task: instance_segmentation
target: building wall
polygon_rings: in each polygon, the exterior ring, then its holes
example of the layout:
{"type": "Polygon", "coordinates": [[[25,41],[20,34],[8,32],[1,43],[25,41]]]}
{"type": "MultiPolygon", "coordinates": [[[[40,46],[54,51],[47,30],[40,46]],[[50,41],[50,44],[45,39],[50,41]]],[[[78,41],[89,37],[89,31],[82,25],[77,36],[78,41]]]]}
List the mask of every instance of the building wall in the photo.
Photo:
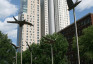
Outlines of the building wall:
{"type": "Polygon", "coordinates": [[[56,31],[57,32],[64,28],[70,24],[69,15],[68,7],[67,4],[67,0],[54,0],[54,4],[55,8],[54,6],[55,10],[54,8],[55,13],[54,11],[55,15],[55,19],[56,31]]]}
{"type": "MultiPolygon", "coordinates": [[[[64,28],[70,24],[69,15],[68,7],[67,4],[66,0],[54,0],[54,14],[55,18],[54,16],[55,20],[54,18],[55,24],[55,28],[56,32],[57,32],[64,28]]],[[[41,35],[43,36],[47,34],[49,34],[49,21],[48,23],[49,17],[48,19],[49,15],[48,17],[49,10],[48,6],[49,8],[48,1],[49,0],[41,0],[41,35]]]]}
{"type": "MultiPolygon", "coordinates": [[[[40,32],[41,28],[41,21],[40,8],[40,0],[21,0],[21,5],[20,9],[19,20],[26,20],[26,21],[31,23],[35,26],[24,25],[22,28],[22,40],[18,39],[18,43],[17,41],[18,45],[21,45],[19,44],[21,41],[24,46],[22,46],[22,50],[25,51],[28,47],[25,41],[27,41],[29,44],[30,45],[33,43],[39,43],[39,41],[41,37],[41,30],[40,32]]],[[[21,37],[20,34],[21,34],[18,28],[18,36],[21,37]]]]}
{"type": "MultiPolygon", "coordinates": [[[[77,25],[78,33],[79,36],[82,35],[82,32],[79,31],[81,31],[85,28],[86,28],[91,25],[92,25],[93,21],[92,18],[93,14],[89,14],[91,13],[88,14],[82,18],[77,21],[77,25]]],[[[69,42],[71,41],[70,38],[71,40],[74,35],[75,37],[75,28],[74,23],[66,27],[60,31],[58,32],[61,33],[66,37],[69,42]],[[72,37],[71,38],[71,36],[72,36],[72,37]]]]}
{"type": "Polygon", "coordinates": [[[93,14],[91,14],[92,26],[93,24],[93,14]]]}
{"type": "MultiPolygon", "coordinates": [[[[73,64],[71,63],[75,64],[77,63],[76,59],[77,61],[77,57],[74,56],[76,55],[72,49],[72,44],[73,38],[75,35],[75,28],[74,23],[70,25],[58,32],[59,33],[63,34],[64,36],[65,37],[66,37],[69,44],[67,55],[68,55],[68,59],[72,62],[70,63],[73,64]]],[[[82,35],[82,31],[83,29],[88,27],[92,25],[93,25],[93,14],[90,13],[88,14],[82,18],[77,21],[77,26],[78,36],[81,36],[82,35]]],[[[86,63],[81,63],[84,64],[86,63]]]]}
{"type": "Polygon", "coordinates": [[[48,19],[48,0],[41,0],[41,36],[43,36],[49,34],[49,30],[48,19]]]}

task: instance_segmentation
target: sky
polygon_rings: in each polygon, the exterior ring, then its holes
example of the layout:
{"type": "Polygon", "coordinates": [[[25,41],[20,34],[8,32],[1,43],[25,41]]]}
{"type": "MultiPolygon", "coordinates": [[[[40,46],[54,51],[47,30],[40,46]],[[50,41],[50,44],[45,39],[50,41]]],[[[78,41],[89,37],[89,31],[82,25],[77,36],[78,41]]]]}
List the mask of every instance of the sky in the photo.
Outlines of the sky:
{"type": "MultiPolygon", "coordinates": [[[[15,16],[18,20],[18,14],[20,7],[20,0],[0,0],[0,31],[2,31],[2,33],[7,34],[9,39],[13,40],[12,41],[12,43],[16,44],[17,42],[17,26],[19,26],[15,24],[11,24],[7,23],[7,21],[11,21],[15,20],[11,17],[15,16]]],[[[81,18],[87,14],[89,13],[93,13],[93,0],[82,0],[82,1],[75,9],[76,14],[76,18],[77,20],[81,18]]],[[[73,23],[74,22],[73,17],[73,10],[72,10],[68,13],[70,13],[70,23],[73,23]]],[[[74,3],[76,0],[73,0],[74,3]]]]}

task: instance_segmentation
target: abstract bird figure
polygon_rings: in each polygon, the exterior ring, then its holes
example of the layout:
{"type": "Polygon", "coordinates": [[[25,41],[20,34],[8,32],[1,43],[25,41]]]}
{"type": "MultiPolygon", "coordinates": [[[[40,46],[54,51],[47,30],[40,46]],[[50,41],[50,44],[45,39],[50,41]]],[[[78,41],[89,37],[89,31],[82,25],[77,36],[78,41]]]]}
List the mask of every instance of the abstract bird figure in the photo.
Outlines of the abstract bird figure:
{"type": "Polygon", "coordinates": [[[33,26],[31,23],[27,22],[25,20],[21,21],[18,21],[13,15],[13,17],[15,21],[6,21],[9,23],[15,23],[19,24],[20,28],[21,27],[25,24],[32,26],[33,26]]]}
{"type": "Polygon", "coordinates": [[[52,44],[56,41],[45,37],[43,37],[44,39],[48,41],[49,42],[45,42],[47,43],[52,44]]]}
{"type": "Polygon", "coordinates": [[[32,52],[32,50],[28,43],[29,42],[26,42],[28,47],[29,47],[30,52],[32,52]]]}
{"type": "Polygon", "coordinates": [[[77,0],[74,4],[72,0],[67,0],[67,2],[69,9],[68,8],[69,11],[77,6],[81,1],[78,1],[77,3],[77,0]]]}
{"type": "Polygon", "coordinates": [[[21,47],[19,46],[14,45],[16,44],[11,43],[10,44],[16,48],[14,49],[17,49],[21,47]]]}

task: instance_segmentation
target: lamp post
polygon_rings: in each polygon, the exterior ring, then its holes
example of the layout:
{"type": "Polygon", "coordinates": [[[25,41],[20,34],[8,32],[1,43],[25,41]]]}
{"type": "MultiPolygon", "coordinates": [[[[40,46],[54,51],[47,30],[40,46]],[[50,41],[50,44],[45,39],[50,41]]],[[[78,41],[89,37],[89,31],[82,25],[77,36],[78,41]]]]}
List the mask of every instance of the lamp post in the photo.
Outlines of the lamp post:
{"type": "Polygon", "coordinates": [[[76,18],[75,12],[75,8],[81,1],[76,0],[75,5],[72,0],[67,0],[67,2],[69,9],[68,8],[69,12],[72,8],[73,10],[74,21],[75,27],[75,33],[76,37],[77,47],[78,59],[78,64],[80,64],[80,57],[79,50],[78,37],[77,27],[76,18]]]}
{"type": "Polygon", "coordinates": [[[20,39],[21,47],[21,64],[22,64],[22,41],[21,43],[22,35],[22,26],[25,24],[32,26],[33,26],[32,23],[26,22],[25,20],[21,21],[18,21],[13,15],[13,17],[15,21],[7,21],[7,23],[14,23],[19,24],[20,28],[20,33],[21,31],[20,35],[20,39]]]}
{"type": "Polygon", "coordinates": [[[45,37],[42,37],[49,42],[46,42],[52,45],[51,46],[51,56],[52,64],[54,64],[53,61],[53,49],[52,44],[55,43],[55,40],[50,39],[45,37]]]}
{"type": "Polygon", "coordinates": [[[32,64],[32,50],[28,43],[29,42],[26,42],[28,47],[29,47],[29,51],[31,52],[31,64],[32,64]]]}

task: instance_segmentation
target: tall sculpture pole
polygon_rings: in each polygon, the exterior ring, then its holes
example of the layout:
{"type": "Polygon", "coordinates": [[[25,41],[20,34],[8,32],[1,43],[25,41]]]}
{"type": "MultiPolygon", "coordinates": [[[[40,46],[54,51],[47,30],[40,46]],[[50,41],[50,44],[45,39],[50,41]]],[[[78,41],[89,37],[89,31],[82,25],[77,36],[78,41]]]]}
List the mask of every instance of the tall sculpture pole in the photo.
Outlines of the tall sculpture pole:
{"type": "Polygon", "coordinates": [[[31,53],[31,64],[32,64],[32,51],[31,53]]]}
{"type": "Polygon", "coordinates": [[[11,43],[9,43],[13,46],[15,46],[14,47],[16,50],[16,64],[17,64],[17,49],[21,47],[20,46],[16,46],[15,44],[11,43]]]}
{"type": "Polygon", "coordinates": [[[42,37],[46,40],[48,41],[45,43],[49,43],[51,46],[51,52],[52,64],[53,64],[53,49],[52,44],[55,43],[55,40],[50,39],[45,37],[42,37]]]}
{"type": "Polygon", "coordinates": [[[29,51],[31,52],[31,64],[32,64],[32,50],[28,43],[29,42],[26,42],[28,47],[29,47],[29,51]]]}
{"type": "Polygon", "coordinates": [[[16,53],[16,64],[17,64],[17,51],[16,53]]]}
{"type": "Polygon", "coordinates": [[[52,64],[53,64],[53,48],[51,43],[51,52],[52,64]]]}
{"type": "Polygon", "coordinates": [[[22,40],[21,42],[22,38],[22,26],[18,27],[20,28],[20,34],[19,38],[20,38],[21,50],[21,64],[22,64],[22,40]]]}
{"type": "Polygon", "coordinates": [[[78,38],[77,26],[76,20],[75,9],[73,7],[73,11],[74,19],[75,27],[75,31],[76,37],[77,47],[78,59],[78,64],[80,64],[80,58],[79,49],[78,38]]]}
{"type": "Polygon", "coordinates": [[[22,64],[22,41],[21,43],[22,35],[22,26],[25,24],[32,26],[33,26],[32,23],[26,22],[25,20],[21,21],[18,21],[14,16],[12,17],[16,20],[14,21],[6,21],[9,23],[14,23],[19,24],[21,34],[20,32],[21,37],[20,35],[19,39],[20,37],[21,49],[21,64],[22,64]]]}
{"type": "Polygon", "coordinates": [[[75,12],[75,8],[81,1],[76,0],[75,5],[72,0],[67,0],[67,5],[68,3],[69,10],[73,9],[74,23],[75,25],[75,31],[76,37],[77,47],[78,59],[78,64],[80,64],[80,57],[79,50],[78,37],[77,27],[76,18],[75,12]]]}

